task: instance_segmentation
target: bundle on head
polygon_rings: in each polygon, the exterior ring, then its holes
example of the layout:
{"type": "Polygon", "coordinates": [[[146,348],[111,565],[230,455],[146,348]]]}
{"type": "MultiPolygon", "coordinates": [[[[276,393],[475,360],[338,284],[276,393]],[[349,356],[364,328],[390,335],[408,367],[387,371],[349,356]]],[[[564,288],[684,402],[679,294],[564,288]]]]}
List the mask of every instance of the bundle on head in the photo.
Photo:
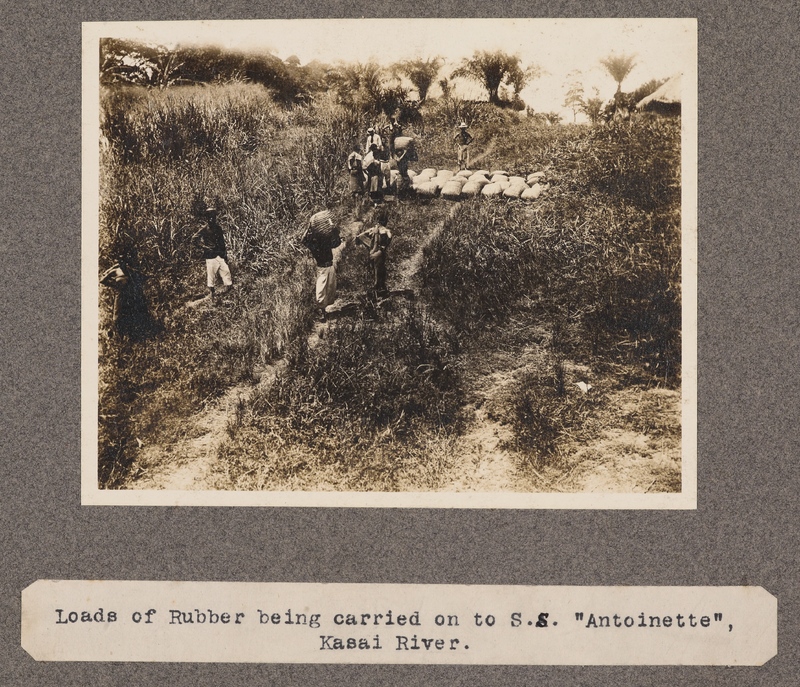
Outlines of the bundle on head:
{"type": "Polygon", "coordinates": [[[338,229],[330,210],[324,210],[313,215],[310,220],[309,227],[309,234],[321,238],[329,238],[333,236],[337,233],[338,229]]]}

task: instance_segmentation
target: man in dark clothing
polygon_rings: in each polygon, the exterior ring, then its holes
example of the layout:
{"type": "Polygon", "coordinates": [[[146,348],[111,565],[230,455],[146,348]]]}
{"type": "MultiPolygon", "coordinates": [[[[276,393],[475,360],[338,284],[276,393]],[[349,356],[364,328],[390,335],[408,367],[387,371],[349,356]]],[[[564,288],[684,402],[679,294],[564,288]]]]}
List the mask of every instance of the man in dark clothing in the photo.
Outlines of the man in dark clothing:
{"type": "Polygon", "coordinates": [[[386,280],[387,274],[386,262],[388,248],[392,239],[392,233],[386,226],[388,218],[386,211],[376,214],[376,225],[359,234],[354,241],[369,250],[369,258],[374,278],[373,286],[376,296],[385,296],[387,292],[386,280]]]}
{"type": "Polygon", "coordinates": [[[193,235],[192,239],[202,252],[202,255],[206,262],[207,280],[207,285],[212,303],[214,303],[216,279],[218,275],[226,287],[232,287],[232,281],[230,269],[227,263],[227,253],[225,241],[222,229],[217,219],[217,209],[209,205],[205,205],[199,213],[203,221],[201,228],[193,235]]]}
{"type": "Polygon", "coordinates": [[[342,244],[338,228],[334,223],[332,215],[329,211],[322,211],[312,216],[310,223],[301,241],[309,250],[317,265],[316,292],[316,300],[321,312],[320,316],[322,321],[326,321],[326,307],[335,301],[337,284],[336,271],[336,262],[333,250],[342,244]]]}
{"type": "Polygon", "coordinates": [[[124,339],[135,341],[143,339],[157,331],[157,325],[150,314],[143,290],[141,274],[130,265],[131,261],[124,255],[120,255],[117,262],[100,276],[100,284],[112,289],[114,293],[112,316],[112,327],[107,334],[111,336],[114,332],[124,339]]]}

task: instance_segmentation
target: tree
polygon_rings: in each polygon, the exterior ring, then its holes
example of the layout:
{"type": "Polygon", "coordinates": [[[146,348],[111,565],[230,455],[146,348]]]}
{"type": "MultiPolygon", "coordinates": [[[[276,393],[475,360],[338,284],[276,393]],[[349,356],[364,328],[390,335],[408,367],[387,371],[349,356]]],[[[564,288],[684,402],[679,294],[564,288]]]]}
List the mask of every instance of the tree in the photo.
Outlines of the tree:
{"type": "Polygon", "coordinates": [[[540,72],[536,66],[523,70],[519,55],[509,55],[502,51],[476,51],[471,58],[465,58],[460,66],[452,73],[451,77],[460,77],[470,79],[479,83],[486,89],[491,103],[501,106],[505,104],[499,97],[500,86],[504,84],[512,89],[516,97],[529,80],[538,76],[540,72]]]}
{"type": "Polygon", "coordinates": [[[638,103],[641,100],[654,92],[665,83],[668,79],[651,79],[634,90],[631,94],[631,99],[634,103],[638,103]]]}
{"type": "Polygon", "coordinates": [[[573,114],[573,122],[575,124],[577,112],[583,110],[584,102],[584,88],[580,79],[582,74],[576,70],[568,74],[568,79],[565,85],[567,91],[564,103],[564,107],[572,108],[573,114]]]}
{"type": "Polygon", "coordinates": [[[592,124],[596,124],[601,121],[604,103],[602,98],[599,97],[599,92],[597,88],[593,88],[593,97],[585,99],[581,107],[581,111],[587,116],[592,124]]]}
{"type": "Polygon", "coordinates": [[[605,67],[610,76],[617,82],[617,93],[621,93],[621,83],[628,75],[636,65],[635,59],[637,55],[628,55],[624,54],[616,55],[612,55],[600,60],[601,64],[605,67]]]}
{"type": "Polygon", "coordinates": [[[429,90],[444,62],[442,58],[437,56],[429,59],[423,59],[419,58],[415,59],[402,61],[394,66],[394,71],[407,77],[411,82],[418,92],[420,104],[425,101],[429,90]]]}

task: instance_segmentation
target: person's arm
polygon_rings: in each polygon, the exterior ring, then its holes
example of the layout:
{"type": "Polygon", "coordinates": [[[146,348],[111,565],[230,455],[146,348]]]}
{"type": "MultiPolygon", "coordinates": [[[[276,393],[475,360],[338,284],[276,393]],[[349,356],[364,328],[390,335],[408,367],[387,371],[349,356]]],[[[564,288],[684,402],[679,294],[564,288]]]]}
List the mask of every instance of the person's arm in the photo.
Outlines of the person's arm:
{"type": "Polygon", "coordinates": [[[355,243],[369,249],[369,244],[364,242],[365,236],[368,240],[371,235],[371,231],[369,229],[357,235],[355,239],[355,243]]]}

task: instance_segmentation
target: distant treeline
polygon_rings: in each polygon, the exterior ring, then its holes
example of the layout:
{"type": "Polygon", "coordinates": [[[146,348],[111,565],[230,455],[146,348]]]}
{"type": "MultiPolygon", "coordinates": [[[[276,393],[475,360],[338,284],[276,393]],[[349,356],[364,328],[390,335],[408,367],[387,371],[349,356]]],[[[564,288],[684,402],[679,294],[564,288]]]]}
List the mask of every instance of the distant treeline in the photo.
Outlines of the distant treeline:
{"type": "Polygon", "coordinates": [[[312,93],[327,89],[337,74],[332,66],[316,62],[301,66],[298,58],[293,56],[284,61],[269,52],[259,53],[227,50],[214,46],[179,46],[173,49],[126,40],[106,38],[100,41],[101,84],[126,83],[163,88],[168,86],[220,82],[245,81],[263,85],[271,89],[278,100],[288,103],[301,101],[312,93]]]}

